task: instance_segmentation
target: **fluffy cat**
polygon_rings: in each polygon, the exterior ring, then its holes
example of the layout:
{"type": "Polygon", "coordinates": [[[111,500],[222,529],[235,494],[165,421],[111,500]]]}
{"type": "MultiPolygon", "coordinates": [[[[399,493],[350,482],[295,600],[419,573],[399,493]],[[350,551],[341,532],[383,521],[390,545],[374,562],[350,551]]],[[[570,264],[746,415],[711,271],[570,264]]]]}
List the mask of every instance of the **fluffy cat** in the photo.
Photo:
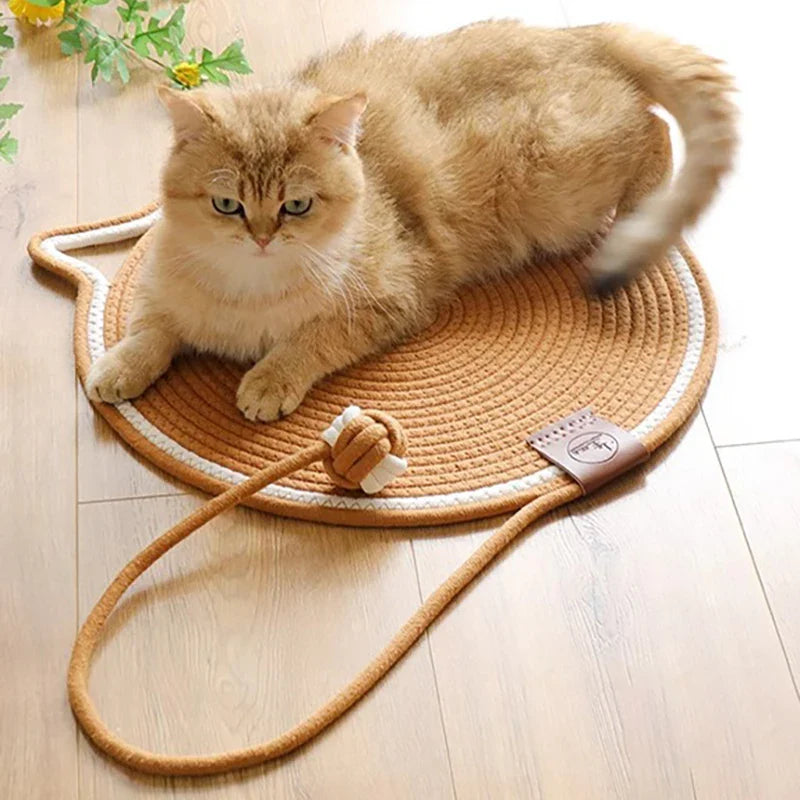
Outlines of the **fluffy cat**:
{"type": "Polygon", "coordinates": [[[174,355],[184,346],[254,363],[238,387],[237,404],[247,418],[267,421],[292,412],[317,380],[418,330],[430,321],[437,303],[459,284],[524,264],[534,251],[556,253],[574,248],[598,231],[613,208],[618,216],[596,259],[593,273],[599,286],[612,287],[661,255],[708,204],[732,160],[736,139],[730,80],[715,60],[666,38],[616,25],[545,31],[506,21],[477,24],[426,40],[392,35],[371,43],[357,38],[336,52],[309,63],[285,88],[234,92],[161,92],[174,124],[175,141],[162,178],[163,217],[137,293],[126,336],[92,366],[86,383],[92,399],[114,402],[137,396],[167,369],[174,355]],[[685,166],[670,187],[671,155],[667,125],[649,109],[657,102],[677,118],[686,142],[685,166]]]}

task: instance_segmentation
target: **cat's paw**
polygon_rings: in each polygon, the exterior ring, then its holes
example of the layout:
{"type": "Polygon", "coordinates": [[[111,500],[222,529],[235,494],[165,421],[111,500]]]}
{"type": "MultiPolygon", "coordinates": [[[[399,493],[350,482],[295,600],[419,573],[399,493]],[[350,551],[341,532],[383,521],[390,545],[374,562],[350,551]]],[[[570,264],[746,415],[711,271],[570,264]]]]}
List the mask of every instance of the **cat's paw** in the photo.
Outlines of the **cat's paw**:
{"type": "Polygon", "coordinates": [[[102,355],[91,367],[86,378],[86,392],[91,400],[116,403],[139,396],[157,379],[164,370],[163,359],[159,361],[153,358],[152,352],[127,340],[123,340],[114,347],[102,355]]]}
{"type": "Polygon", "coordinates": [[[311,385],[301,380],[289,370],[265,360],[257,364],[246,373],[242,379],[237,392],[237,405],[246,418],[253,421],[269,422],[290,414],[299,406],[311,385]]]}

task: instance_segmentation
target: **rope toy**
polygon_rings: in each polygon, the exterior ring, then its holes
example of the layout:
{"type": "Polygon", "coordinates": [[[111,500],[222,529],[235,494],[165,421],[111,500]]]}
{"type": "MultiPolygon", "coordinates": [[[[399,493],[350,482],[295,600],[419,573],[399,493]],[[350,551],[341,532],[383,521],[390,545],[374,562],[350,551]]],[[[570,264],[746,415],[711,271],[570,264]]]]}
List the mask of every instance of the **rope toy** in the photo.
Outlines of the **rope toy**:
{"type": "Polygon", "coordinates": [[[407,449],[405,433],[397,421],[389,415],[375,410],[362,411],[358,406],[348,406],[322,434],[322,439],[331,446],[330,453],[322,459],[324,469],[335,484],[350,489],[360,488],[367,494],[377,493],[407,469],[407,462],[403,457],[407,449]]]}
{"type": "Polygon", "coordinates": [[[68,668],[67,687],[70,705],[81,728],[99,749],[127,767],[151,774],[191,776],[217,774],[260,764],[286,754],[308,742],[336,720],[380,681],[460,592],[521,532],[539,517],[558,506],[581,495],[579,485],[565,476],[558,488],[532,500],[513,515],[427,598],[376,657],[329,701],[287,731],[264,743],[220,754],[175,756],[150,752],[126,743],[102,721],[88,692],[88,679],[91,660],[108,618],[127,589],[151,565],[204,524],[274,482],[319,460],[336,484],[349,488],[361,487],[364,492],[375,493],[406,469],[406,440],[401,425],[387,413],[350,406],[323,432],[321,440],[268,466],[204,504],[141,551],[117,575],[94,606],[77,635],[68,668]]]}

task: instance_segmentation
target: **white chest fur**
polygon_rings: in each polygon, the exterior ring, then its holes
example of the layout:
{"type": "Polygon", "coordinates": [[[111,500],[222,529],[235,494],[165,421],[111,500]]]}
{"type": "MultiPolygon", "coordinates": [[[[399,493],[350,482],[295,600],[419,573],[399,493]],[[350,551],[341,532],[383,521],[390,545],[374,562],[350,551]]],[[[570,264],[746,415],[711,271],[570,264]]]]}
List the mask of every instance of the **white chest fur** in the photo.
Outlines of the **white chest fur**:
{"type": "Polygon", "coordinates": [[[320,297],[312,289],[300,290],[284,296],[267,296],[242,300],[222,299],[198,286],[173,286],[169,294],[170,306],[167,311],[182,341],[194,349],[237,360],[250,361],[260,359],[276,341],[287,337],[300,326],[319,314],[321,310],[320,297]]]}

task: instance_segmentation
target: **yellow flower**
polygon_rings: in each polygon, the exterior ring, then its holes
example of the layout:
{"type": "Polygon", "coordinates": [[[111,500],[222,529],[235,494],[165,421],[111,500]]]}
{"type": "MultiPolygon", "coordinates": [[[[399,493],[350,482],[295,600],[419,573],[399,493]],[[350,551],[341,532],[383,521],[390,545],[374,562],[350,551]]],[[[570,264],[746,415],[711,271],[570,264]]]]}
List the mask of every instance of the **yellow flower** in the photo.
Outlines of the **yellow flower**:
{"type": "Polygon", "coordinates": [[[198,64],[187,62],[181,62],[174,66],[172,71],[177,81],[188,88],[192,88],[200,85],[201,81],[199,66],[198,64]]]}
{"type": "Polygon", "coordinates": [[[26,0],[9,0],[9,9],[17,18],[25,20],[29,23],[39,26],[44,25],[49,25],[55,21],[59,20],[63,17],[65,5],[64,0],[53,6],[40,6],[26,0]]]}

